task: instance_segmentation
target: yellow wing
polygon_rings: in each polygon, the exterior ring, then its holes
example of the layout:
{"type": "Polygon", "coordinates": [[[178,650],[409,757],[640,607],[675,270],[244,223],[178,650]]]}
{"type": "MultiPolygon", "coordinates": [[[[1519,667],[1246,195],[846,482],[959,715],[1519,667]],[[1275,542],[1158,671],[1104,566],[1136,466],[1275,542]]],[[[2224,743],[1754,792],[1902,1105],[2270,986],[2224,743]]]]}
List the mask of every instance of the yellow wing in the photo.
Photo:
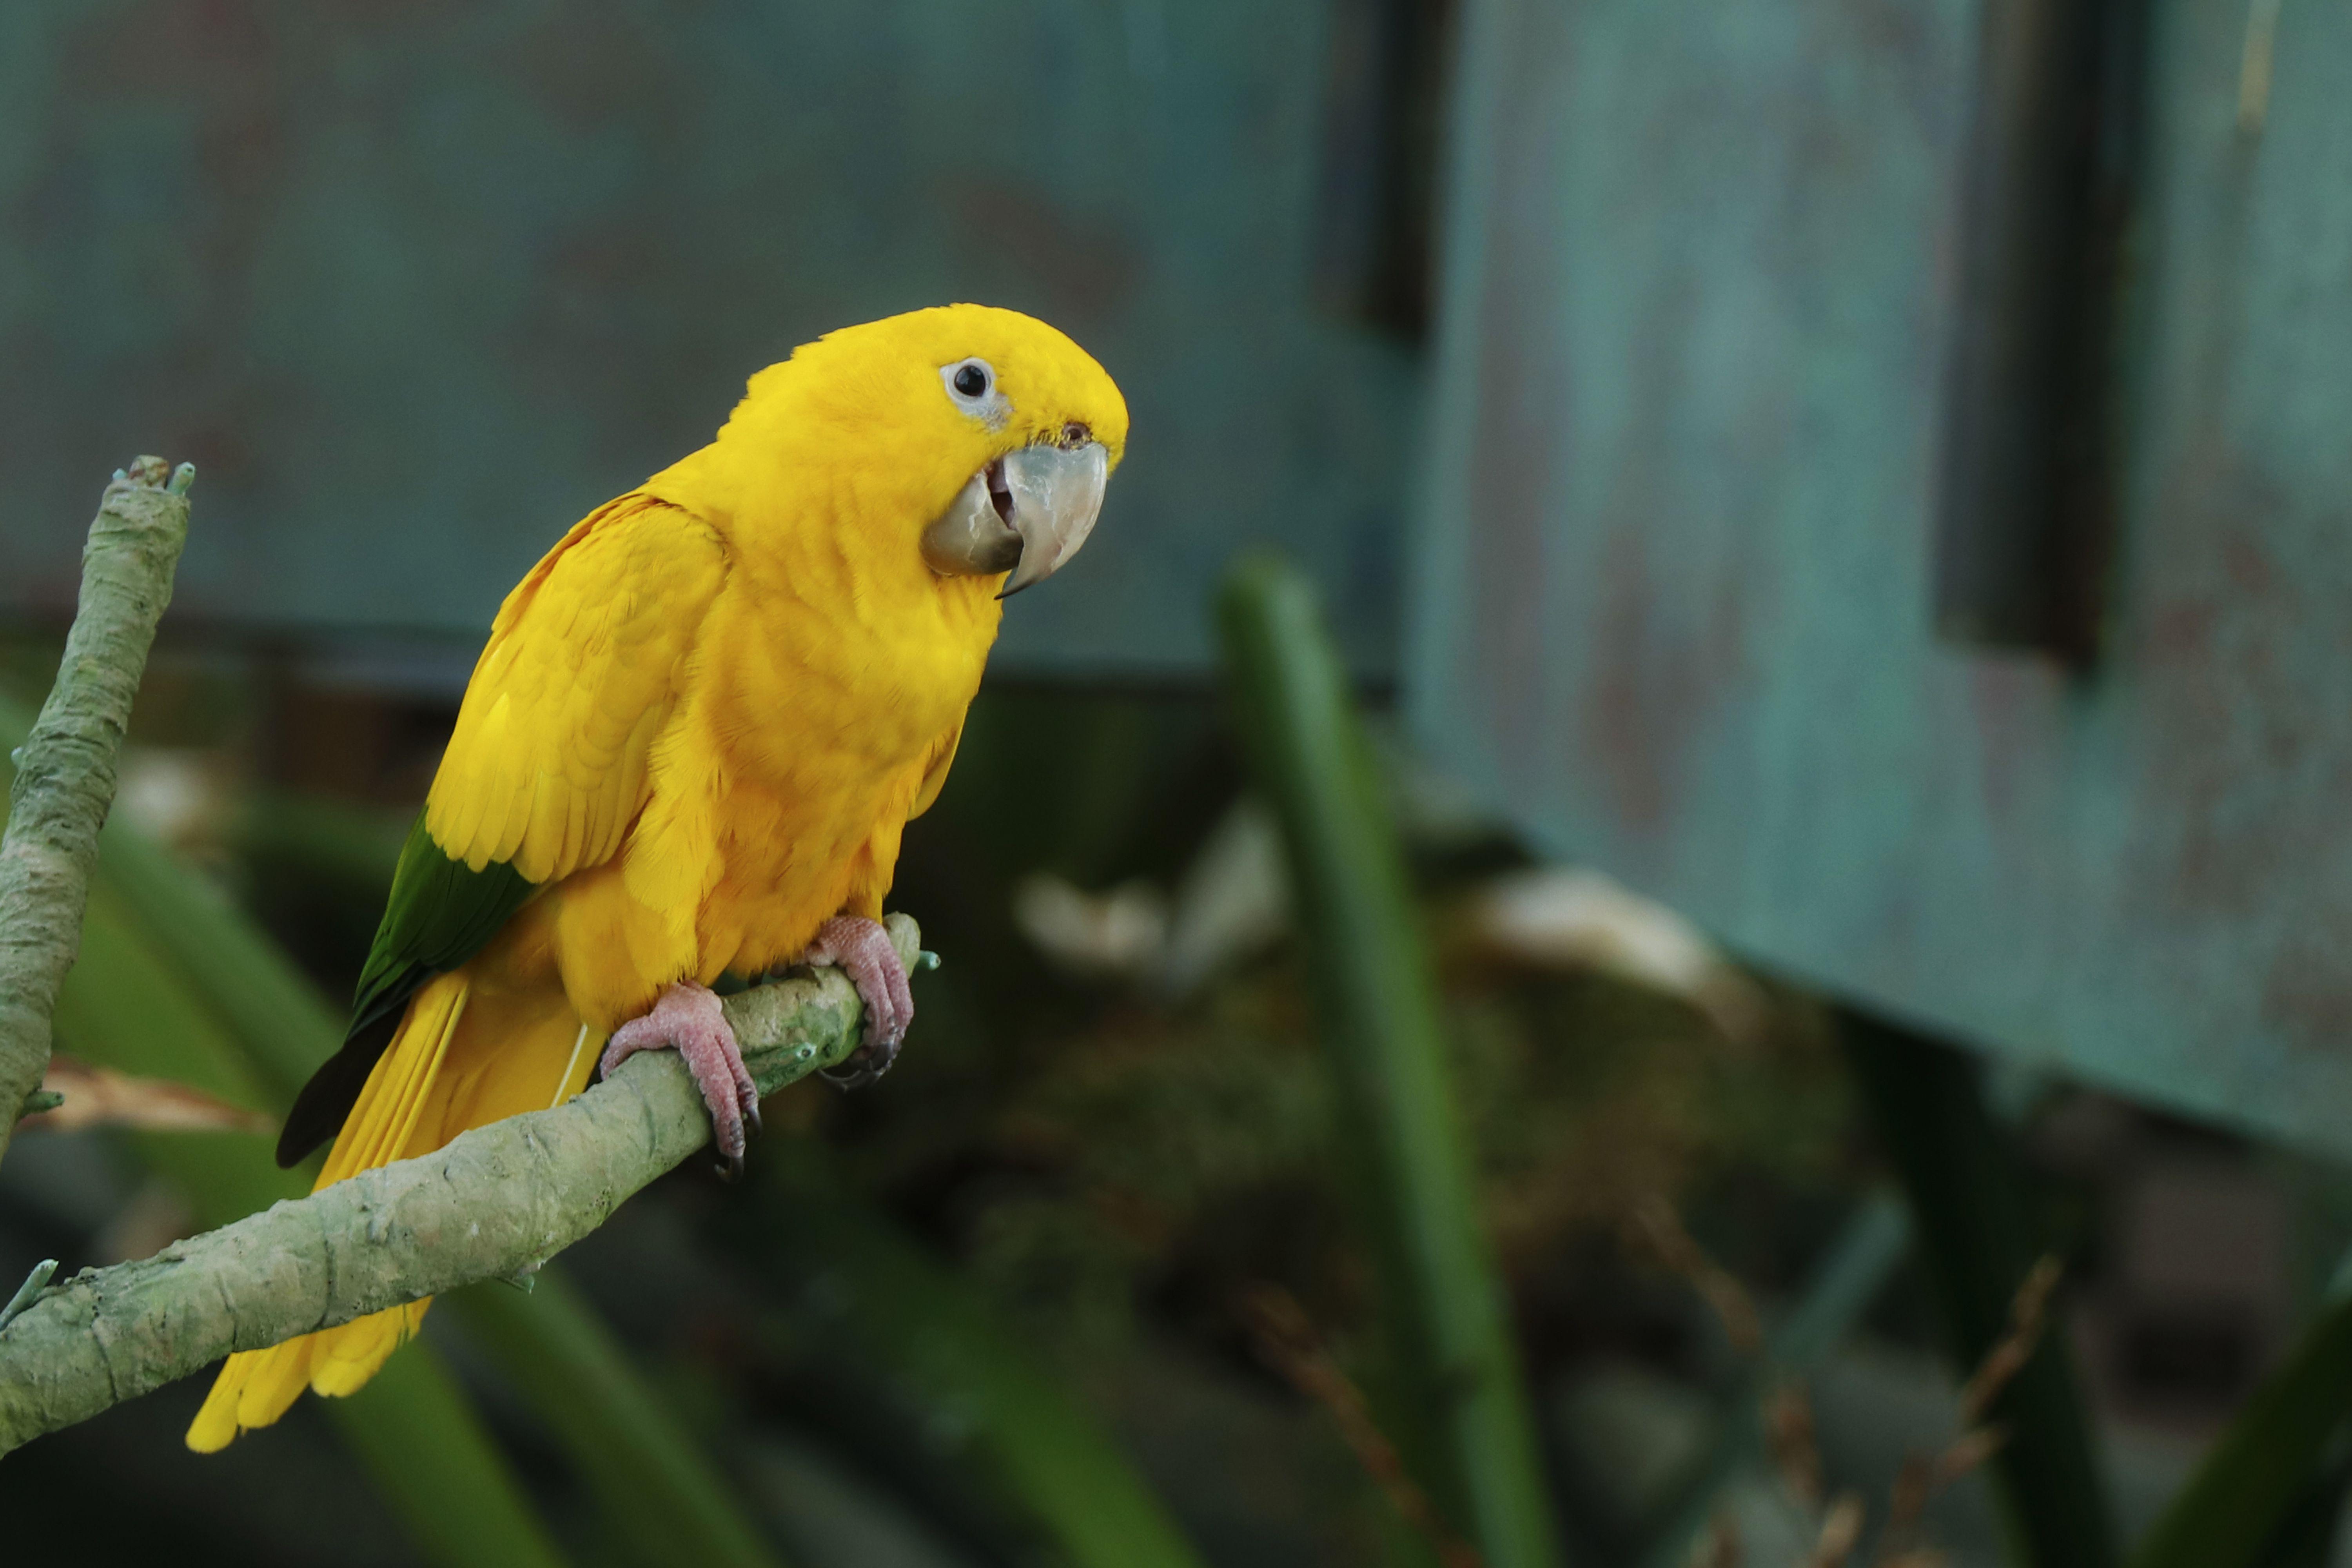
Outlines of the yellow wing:
{"type": "Polygon", "coordinates": [[[575,527],[507,597],[467,690],[455,731],[427,800],[426,830],[446,854],[478,871],[490,862],[507,862],[531,882],[544,882],[610,858],[646,799],[651,746],[678,700],[698,629],[727,576],[725,548],[711,528],[687,511],[640,494],[612,502],[575,527]]]}

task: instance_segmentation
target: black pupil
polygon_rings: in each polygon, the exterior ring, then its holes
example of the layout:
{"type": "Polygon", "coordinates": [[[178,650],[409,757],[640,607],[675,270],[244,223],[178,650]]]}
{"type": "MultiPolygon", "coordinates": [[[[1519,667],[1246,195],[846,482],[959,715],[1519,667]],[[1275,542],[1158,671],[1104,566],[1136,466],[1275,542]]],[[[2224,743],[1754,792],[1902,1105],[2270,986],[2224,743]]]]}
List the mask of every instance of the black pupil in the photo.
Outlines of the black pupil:
{"type": "Polygon", "coordinates": [[[986,391],[987,378],[985,374],[979,366],[967,364],[958,370],[954,378],[954,386],[958,393],[968,397],[978,397],[986,391]]]}

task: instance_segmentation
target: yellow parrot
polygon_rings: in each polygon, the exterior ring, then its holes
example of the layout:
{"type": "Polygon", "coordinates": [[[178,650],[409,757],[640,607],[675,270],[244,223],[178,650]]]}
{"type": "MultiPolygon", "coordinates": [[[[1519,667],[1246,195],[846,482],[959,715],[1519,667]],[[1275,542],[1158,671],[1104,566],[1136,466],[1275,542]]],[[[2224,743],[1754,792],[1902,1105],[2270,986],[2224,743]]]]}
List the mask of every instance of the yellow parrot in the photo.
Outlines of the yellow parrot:
{"type": "MultiPolygon", "coordinates": [[[[715,440],[576,524],[506,598],[471,678],[452,737],[404,852],[358,990],[346,1043],[298,1098],[277,1152],[287,1165],[336,1135],[318,1185],[438,1148],[468,1128],[563,1101],[637,1049],[677,1048],[694,1072],[729,1168],[739,1172],[758,1097],[710,984],[799,962],[839,963],[865,1000],[866,1033],[840,1081],[867,1084],[891,1066],[913,1012],[905,972],[878,922],[906,823],[930,805],[946,776],[1007,596],[1054,574],[1087,538],[1128,434],[1122,395],[1101,365],[1055,328],[1009,310],[952,304],[835,331],[756,374],[715,440]]],[[[355,1392],[422,1321],[425,1300],[228,1359],[186,1439],[203,1452],[278,1418],[306,1385],[325,1395],[355,1392]]]]}

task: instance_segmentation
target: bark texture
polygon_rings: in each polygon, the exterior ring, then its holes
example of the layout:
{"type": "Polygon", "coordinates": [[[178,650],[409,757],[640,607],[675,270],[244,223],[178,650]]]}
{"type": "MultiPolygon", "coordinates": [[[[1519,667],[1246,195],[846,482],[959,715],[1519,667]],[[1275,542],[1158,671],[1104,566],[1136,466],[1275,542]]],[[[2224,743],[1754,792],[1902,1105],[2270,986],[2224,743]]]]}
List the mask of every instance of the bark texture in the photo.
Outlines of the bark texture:
{"type": "MultiPolygon", "coordinates": [[[[169,1247],[147,1259],[85,1271],[47,1290],[0,1331],[0,1453],[205,1367],[234,1351],[256,1349],[477,1280],[512,1276],[537,1266],[602,1223],[625,1199],[709,1142],[709,1119],[686,1067],[673,1052],[643,1052],[567,1105],[475,1129],[429,1155],[380,1168],[169,1247]]],[[[842,1062],[858,1046],[861,1005],[854,986],[835,970],[761,985],[725,1001],[726,1013],[762,1094],[842,1062]]],[[[894,913],[887,924],[904,961],[916,963],[920,933],[912,920],[894,913]]]]}
{"type": "Polygon", "coordinates": [[[0,1155],[43,1077],[50,1056],[51,1021],[58,992],[76,957],[98,836],[116,792],[116,759],[157,625],[168,600],[186,531],[191,465],[173,471],[165,459],[142,455],[107,486],[86,543],[78,608],[55,684],[19,755],[5,835],[0,837],[0,1155]]]}

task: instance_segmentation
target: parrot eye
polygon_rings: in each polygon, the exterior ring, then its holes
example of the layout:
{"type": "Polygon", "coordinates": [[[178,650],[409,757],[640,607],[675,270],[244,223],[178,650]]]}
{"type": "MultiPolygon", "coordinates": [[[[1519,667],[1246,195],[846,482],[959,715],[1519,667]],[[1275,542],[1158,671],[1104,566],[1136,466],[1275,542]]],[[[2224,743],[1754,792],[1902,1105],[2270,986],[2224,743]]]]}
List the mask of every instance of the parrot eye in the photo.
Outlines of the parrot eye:
{"type": "Polygon", "coordinates": [[[984,359],[970,358],[942,368],[941,376],[953,400],[969,411],[979,412],[979,405],[986,402],[994,387],[995,376],[992,366],[984,359]]]}
{"type": "Polygon", "coordinates": [[[999,387],[997,374],[988,361],[973,356],[940,367],[940,374],[949,397],[961,412],[982,422],[992,432],[1002,428],[1011,415],[1012,405],[999,387]]]}

